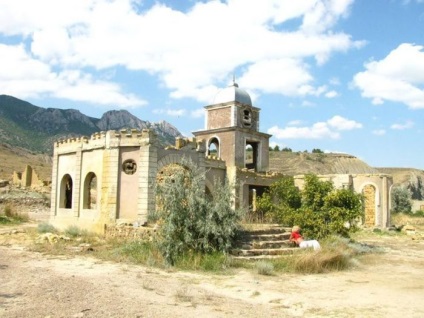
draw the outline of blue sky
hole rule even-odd
[[[167,120],[188,137],[194,131],[204,128],[203,106],[211,104],[218,91],[231,83],[234,75],[239,86],[251,95],[254,105],[261,108],[261,131],[272,134],[271,144],[302,151],[317,148],[325,151],[347,153],[358,157],[374,167],[409,167],[424,170],[424,0],[232,0],[210,1],[52,0],[0,0],[0,93],[14,96],[42,107],[73,108],[98,119],[106,110],[126,109],[141,119],[153,122]]]

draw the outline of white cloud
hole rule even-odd
[[[154,109],[152,112],[155,114],[164,114],[173,117],[178,117],[183,116],[186,114],[186,110],[184,109]]]
[[[304,100],[306,101],[302,101],[301,106],[306,107],[313,107],[316,105],[312,102],[308,101]]]
[[[137,9],[133,0],[77,0],[71,1],[41,0],[37,1],[19,0],[10,1],[0,0],[0,34],[8,36],[22,36],[27,43],[26,52],[32,59],[44,65],[54,67],[57,73],[66,70],[108,70],[118,66],[134,71],[143,71],[159,77],[165,87],[171,90],[171,98],[191,97],[204,102],[209,102],[213,90],[236,69],[241,70],[240,82],[256,93],[275,93],[291,96],[320,95],[327,92],[327,88],[314,81],[312,58],[319,64],[324,63],[334,54],[363,46],[363,42],[352,40],[350,35],[332,29],[339,19],[348,15],[353,0],[272,0],[254,1],[238,0],[198,2],[185,12],[178,11],[158,2],[150,8],[139,5]],[[300,27],[294,30],[284,30],[285,22],[298,19]],[[134,99],[125,95],[120,88],[115,86],[115,94],[120,95],[128,103],[135,103]],[[17,91],[24,85],[15,84]]]
[[[302,124],[304,122],[301,120],[293,120],[289,122],[288,121],[287,126],[298,126]]]
[[[22,45],[11,46],[0,44],[0,69],[2,69],[0,76],[0,91],[4,94],[6,94],[21,98],[37,97],[46,96],[58,98],[63,98],[76,101],[92,103],[98,105],[113,105],[117,107],[138,107],[146,104],[145,101],[131,94],[123,93],[120,87],[116,83],[99,80],[95,78],[90,74],[77,70],[64,69],[59,72],[55,72],[53,67],[42,61],[35,59],[28,54]]]
[[[403,103],[412,109],[420,109],[424,108],[424,55],[423,46],[404,43],[392,51],[383,60],[370,62],[365,65],[366,70],[355,75],[353,81],[355,86],[361,90],[363,97],[370,98],[374,104],[383,104],[385,100],[390,101]]]
[[[396,130],[403,130],[412,128],[414,125],[415,124],[411,121],[406,121],[405,123],[401,124],[396,123],[391,125],[390,128]]]
[[[201,109],[198,109],[191,111],[191,117],[195,118],[199,118],[204,116],[205,114],[205,110],[203,108],[199,108]]]
[[[373,130],[372,132],[373,134],[378,136],[382,136],[386,134],[386,130],[382,129],[377,129],[379,130]]]
[[[331,131],[327,124],[323,122],[319,122],[310,127],[293,127],[279,128],[278,126],[274,126],[268,129],[268,133],[273,135],[276,139],[320,139],[324,138],[339,139],[341,135],[337,132]]]
[[[330,98],[334,98],[340,95],[335,91],[334,90],[327,92],[325,95],[325,97]]]
[[[326,138],[335,139],[339,139],[341,136],[339,131],[350,130],[362,128],[362,124],[355,122],[355,121],[346,119],[340,116],[335,116],[325,122],[318,122],[309,127],[297,127],[292,125],[297,122],[290,122],[291,125],[289,125],[285,128],[279,128],[278,126],[274,126],[268,129],[268,133],[274,135],[275,138],[280,139],[321,139]]]
[[[341,116],[336,115],[327,121],[328,125],[338,130],[350,130],[362,128],[362,124],[357,122],[353,120],[349,120]]]

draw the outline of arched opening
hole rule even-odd
[[[84,184],[83,208],[86,209],[96,209],[97,207],[97,178],[95,174],[96,173],[91,172],[89,173],[88,173],[85,179]]]
[[[252,116],[250,110],[246,109],[244,110],[243,111],[243,116],[242,120],[243,124],[244,127],[249,128],[252,126]]]
[[[247,141],[246,140],[245,150],[245,167],[248,169],[252,169],[257,172],[258,154],[259,142]]]
[[[376,189],[373,185],[369,184],[368,184],[363,187],[362,193],[364,200],[364,218],[363,222],[365,226],[369,226],[370,227],[375,226],[376,222]]]
[[[60,193],[59,207],[61,208],[70,209],[72,208],[72,202],[73,186],[73,182],[71,177],[69,174],[65,174],[67,175],[64,175],[61,182]]]
[[[207,154],[212,157],[217,158],[221,157],[220,156],[219,147],[219,140],[215,137],[213,138],[211,138],[209,142]]]

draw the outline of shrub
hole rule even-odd
[[[15,217],[14,216],[14,214],[11,207],[8,205],[7,204],[4,208],[4,215],[9,218]]]
[[[411,194],[409,190],[403,187],[393,187],[391,194],[392,212],[397,213],[410,213],[412,208],[411,198]]]
[[[157,214],[163,221],[159,232],[160,246],[167,263],[174,265],[179,255],[183,255],[189,251],[204,253],[211,253],[217,251],[226,253],[231,246],[233,237],[236,232],[241,215],[231,208],[232,198],[230,186],[227,182],[223,185],[215,183],[214,191],[210,197],[206,196],[204,191],[205,175],[191,160],[184,160],[182,164],[185,168],[175,170],[172,176],[164,178],[157,186],[156,191],[158,204],[157,209]]]
[[[258,274],[263,275],[270,276],[274,274],[274,266],[272,263],[265,261],[259,261],[255,263],[255,266],[257,270]]]
[[[80,227],[73,225],[71,225],[67,227],[65,231],[65,234],[71,237],[87,236],[88,235],[88,231],[87,230],[83,230],[79,228]]]
[[[49,223],[43,222],[38,224],[37,229],[38,233],[55,233],[56,231],[55,227]]]
[[[284,178],[271,185],[270,190],[258,199],[258,209],[264,214],[268,214],[272,215],[275,221],[281,224],[288,226],[298,225],[302,228],[304,236],[319,239],[324,238],[331,234],[335,234],[346,236],[357,230],[357,221],[362,214],[362,196],[354,192],[350,189],[335,189],[331,181],[321,181],[316,175],[306,175],[304,187],[302,191],[295,187],[293,177],[288,177]]]

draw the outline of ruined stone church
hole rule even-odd
[[[234,84],[219,91],[211,105],[205,106],[205,126],[203,130],[193,132],[194,138],[177,138],[175,147],[161,147],[155,134],[148,130],[130,130],[99,132],[91,136],[57,141],[54,146],[51,206],[50,222],[60,230],[72,225],[92,231],[102,233],[106,227],[122,223],[143,224],[147,221],[148,216],[155,208],[155,183],[169,166],[181,164],[185,158],[195,163],[205,174],[205,192],[211,192],[215,181],[224,182],[226,178],[234,187],[235,207],[254,208],[255,198],[282,175],[268,172],[269,158],[269,139],[271,135],[260,132],[260,109],[254,106],[248,93]],[[350,187],[365,195],[365,213],[364,226],[388,227],[390,218],[389,195],[393,181],[389,175],[378,174],[368,175],[355,175],[347,174],[320,176],[321,178],[333,181],[336,187]],[[297,186],[302,187],[302,175],[295,178]]]

